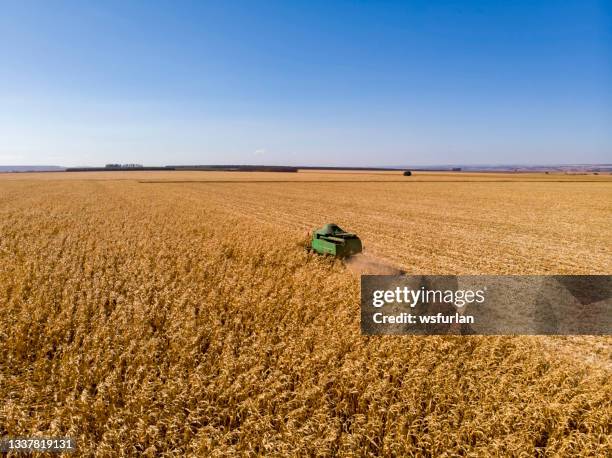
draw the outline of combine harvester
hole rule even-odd
[[[356,274],[365,275],[402,275],[406,273],[403,269],[394,266],[391,262],[362,253],[363,249],[362,243],[357,234],[346,232],[336,224],[331,223],[326,225],[312,233],[312,238],[306,249],[324,255],[337,257],[342,259],[347,267]]]
[[[320,254],[335,256],[341,258],[345,258],[362,252],[362,245],[361,241],[356,234],[346,232],[337,225],[332,223],[325,225],[321,228],[313,232],[309,249]]]

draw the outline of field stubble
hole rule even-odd
[[[302,249],[309,230],[331,220],[360,234],[368,253],[410,273],[465,274],[519,274],[610,273],[612,265],[608,234],[612,183],[434,183],[143,183],[111,173],[98,180],[51,175],[0,180],[0,352],[5,355],[0,367],[0,435],[74,435],[83,455],[190,455],[226,456],[231,454],[356,455],[532,454],[539,452],[568,455],[609,453],[612,425],[610,368],[579,356],[596,350],[598,362],[610,358],[610,338],[456,337],[364,337],[359,334],[359,279],[343,263],[307,253]],[[189,180],[211,180],[215,173],[189,174]],[[577,355],[567,352],[575,344]]]

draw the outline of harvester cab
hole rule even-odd
[[[361,241],[356,234],[347,232],[342,229],[337,225],[333,224],[327,224],[321,228],[313,232],[310,248],[314,251],[321,254],[328,254],[339,257],[346,257],[362,252],[362,245]]]

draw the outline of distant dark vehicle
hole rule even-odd
[[[411,176],[412,174],[413,173],[409,170],[407,170],[403,172],[403,176]]]

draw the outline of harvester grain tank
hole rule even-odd
[[[356,234],[347,232],[342,229],[334,223],[328,224],[313,232],[310,248],[314,251],[321,254],[327,254],[339,257],[346,257],[362,252],[362,245],[361,241]]]

